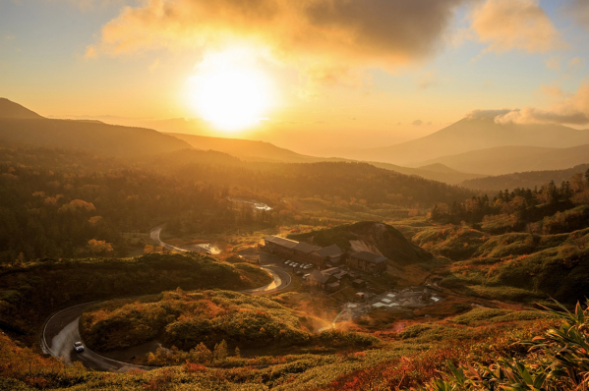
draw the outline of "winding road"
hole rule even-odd
[[[149,370],[155,367],[142,366],[112,359],[99,354],[86,347],[84,352],[76,353],[73,349],[74,342],[82,340],[79,329],[79,320],[84,311],[90,306],[100,301],[94,301],[69,307],[54,314],[47,320],[42,330],[41,345],[44,352],[58,358],[68,365],[76,361],[81,362],[85,367],[99,371],[120,372],[137,369],[144,370]],[[256,295],[271,294],[285,289],[293,282],[290,274],[273,265],[263,265],[263,269],[273,276],[273,282],[263,287],[240,291],[238,292]],[[161,241],[160,234],[162,227],[153,228],[150,234],[151,239],[159,245],[168,249],[179,252],[186,252],[195,251],[170,245]]]

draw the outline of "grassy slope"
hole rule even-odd
[[[465,227],[447,226],[423,230],[414,236],[413,240],[436,254],[442,255],[455,260],[441,282],[443,286],[465,293],[492,299],[523,301],[535,301],[552,297],[568,303],[583,299],[589,290],[589,265],[584,261],[589,255],[589,228],[570,232],[542,236],[525,233],[509,233],[495,236]]]
[[[525,353],[525,349],[513,343],[555,323],[554,319],[535,311],[517,312],[502,310],[476,309],[471,312],[442,322],[414,324],[402,330],[389,332],[386,343],[372,349],[334,355],[287,355],[283,357],[283,363],[265,368],[209,369],[188,363],[144,373],[109,374],[86,372],[78,367],[71,368],[66,372],[52,369],[53,360],[42,359],[28,351],[19,348],[7,338],[0,336],[0,346],[6,354],[0,364],[0,390],[33,390],[32,386],[42,386],[62,390],[143,390],[147,389],[168,390],[286,390],[358,390],[362,389],[387,390],[418,385],[436,375],[438,370],[445,370],[447,361],[458,363],[476,360],[491,360],[499,354],[520,355]]]
[[[195,255],[160,255],[154,254],[135,259],[93,259],[39,263],[23,268],[9,268],[0,270],[0,317],[4,323],[28,335],[34,334],[42,321],[52,312],[79,303],[117,297],[156,293],[179,287],[183,289],[246,289],[253,288],[251,278],[259,281],[265,276],[265,283],[271,282],[271,277],[259,269],[254,271],[219,262],[211,258]]]
[[[223,339],[232,347],[237,346],[241,348],[271,344],[293,345],[310,341],[309,323],[304,315],[285,307],[271,298],[251,296],[227,291],[214,291],[192,292],[173,291],[164,293],[150,300],[128,300],[109,302],[96,306],[85,313],[82,319],[82,335],[89,346],[100,351],[113,350],[138,345],[158,337],[169,347],[175,346],[184,350],[190,350],[201,342],[211,348]]]

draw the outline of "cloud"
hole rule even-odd
[[[540,85],[539,91],[543,94],[548,96],[553,97],[561,98],[565,96],[565,94],[561,87],[557,85],[548,86],[544,85]]]
[[[429,71],[418,81],[418,85],[420,89],[426,89],[430,87],[435,86],[438,82],[439,80],[437,74],[433,71]]]
[[[535,123],[540,124],[589,125],[589,82],[584,82],[575,94],[563,100],[557,104],[547,109],[541,109],[532,107],[528,107],[521,109],[515,109],[503,114],[498,114],[495,118],[495,122],[500,123],[506,123],[531,124]]]
[[[374,67],[393,69],[404,64],[425,59],[437,51],[453,18],[456,7],[469,0],[266,0],[145,0],[132,7],[124,7],[118,16],[103,26],[99,41],[87,49],[88,54],[117,55],[164,48],[175,50],[190,48],[201,50],[220,50],[231,45],[245,45],[265,50],[273,59],[305,68],[310,67],[332,69],[346,64],[347,68]]]
[[[471,27],[476,33],[480,42],[487,43],[488,47],[484,52],[491,52],[502,53],[513,50],[520,50],[530,53],[541,52],[541,53],[560,48],[564,45],[559,33],[545,12],[539,5],[537,0],[488,0],[483,4],[477,6],[470,17],[471,21]]]
[[[571,70],[576,70],[582,67],[583,64],[583,60],[578,57],[573,57],[568,63],[568,69]]]
[[[586,0],[572,0],[568,7],[569,13],[578,24],[588,30],[589,30],[589,2]]]
[[[561,68],[561,61],[559,57],[555,56],[550,56],[545,62],[548,69],[555,70],[560,70]]]
[[[160,66],[160,59],[158,58],[150,65],[148,69],[149,69],[150,73],[154,73]]]
[[[470,112],[466,114],[465,118],[470,120],[483,119],[494,119],[499,116],[502,116],[511,112],[513,110],[511,109],[488,110],[477,109]]]

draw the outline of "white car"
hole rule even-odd
[[[313,265],[311,264],[307,264],[309,265],[305,265],[304,269],[307,270],[313,267]]]
[[[84,351],[84,344],[83,346],[82,342],[75,342],[73,345],[75,352],[80,353]]]
[[[289,265],[292,261],[291,260],[287,260],[283,263],[286,265]]]
[[[290,264],[291,267],[295,268],[299,266],[299,264],[295,262],[295,263]]]

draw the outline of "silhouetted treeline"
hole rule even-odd
[[[463,202],[454,202],[450,204],[439,203],[431,209],[431,218],[436,221],[455,223],[465,222],[473,224],[478,224],[490,216],[505,214],[516,216],[521,228],[528,223],[537,222],[547,216],[570,209],[577,205],[584,205],[589,204],[589,169],[584,173],[578,173],[571,177],[569,181],[564,181],[558,186],[552,181],[539,189],[517,188],[511,191],[507,190],[500,191],[491,201],[487,195],[470,197]]]

